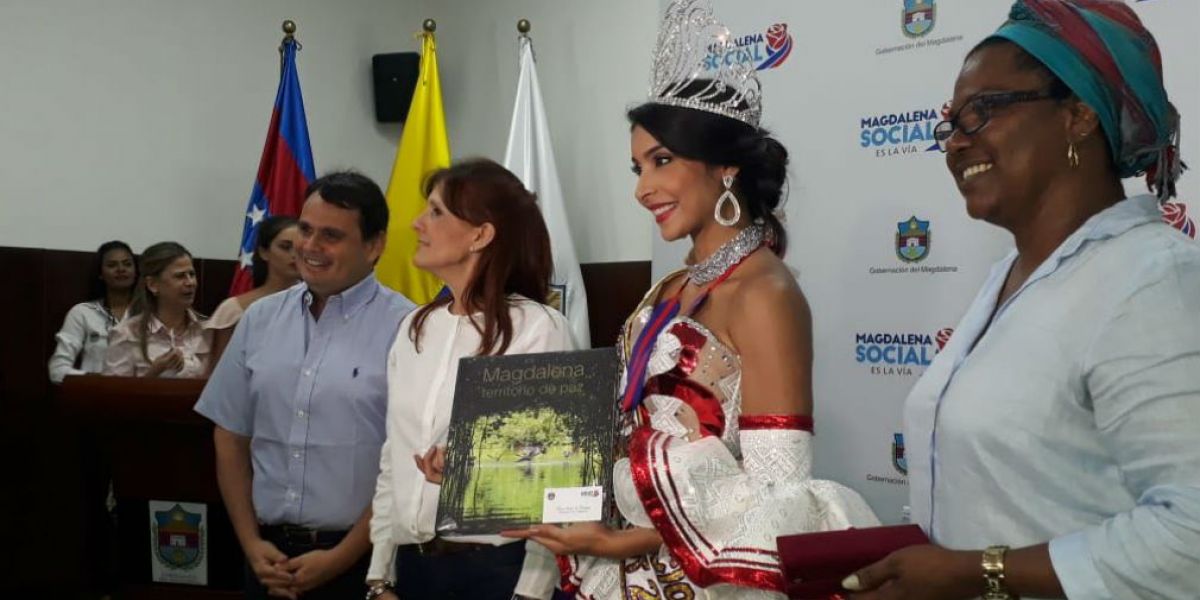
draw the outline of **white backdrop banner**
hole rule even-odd
[[[906,464],[901,429],[901,408],[908,391],[947,338],[994,263],[1013,245],[1005,231],[970,219],[932,138],[966,51],[1004,22],[1010,0],[863,0],[813,3],[790,0],[714,0],[717,18],[727,24],[740,45],[737,55],[726,58],[758,63],[764,90],[764,123],[791,152],[791,188],[786,210],[791,241],[786,260],[796,271],[814,314],[816,421],[816,476],[841,482],[861,492],[885,522],[901,522],[907,502]],[[1162,46],[1169,95],[1183,115],[1183,160],[1200,161],[1200,71],[1191,62],[1200,52],[1200,3],[1190,0],[1145,0],[1132,5]],[[1179,204],[1169,210],[1179,220],[1200,214],[1200,173],[1189,173],[1181,180]],[[681,265],[687,243],[668,244],[655,239],[652,270],[656,279]],[[1130,194],[1145,192],[1144,182],[1132,179],[1126,183]]]

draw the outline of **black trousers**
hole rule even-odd
[[[411,546],[401,546],[396,558],[396,593],[400,600],[424,600],[428,599],[451,600],[510,600],[520,575],[525,553],[525,543],[518,542],[466,552],[437,556],[420,553]]]
[[[365,581],[370,562],[369,549],[350,569],[319,587],[302,594],[303,600],[355,600],[365,597],[367,589]],[[315,539],[305,539],[303,535],[286,534],[273,527],[263,527],[261,532],[264,539],[274,544],[278,549],[289,557],[295,557],[314,550],[327,550],[337,545],[347,532],[323,532]],[[246,598],[250,600],[268,600],[267,588],[261,584],[251,568],[247,563],[245,588]]]

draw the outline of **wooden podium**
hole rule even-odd
[[[241,599],[244,574],[244,560],[217,487],[211,422],[192,411],[206,380],[113,377],[85,375],[66,377],[57,396],[67,414],[79,420],[81,425],[92,430],[111,455],[113,492],[116,501],[120,598],[133,600],[167,598],[186,600]],[[198,549],[207,559],[207,586],[153,582],[151,561],[157,559],[149,509],[150,500],[206,504],[207,516],[200,525],[205,531],[208,542]],[[182,534],[176,538],[182,545],[188,536]]]

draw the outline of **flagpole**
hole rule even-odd
[[[248,291],[254,287],[252,270],[259,226],[267,216],[298,216],[302,207],[306,188],[316,177],[299,79],[295,64],[296,54],[302,45],[295,39],[296,23],[289,19],[281,21],[281,29],[284,34],[278,48],[280,59],[279,81],[265,141],[243,221],[243,230],[238,255],[238,265],[231,283],[229,295],[234,296]]]
[[[530,50],[536,61],[536,54],[533,49],[532,40],[529,34],[532,28],[531,23],[528,19],[523,18],[518,20],[517,25],[517,29],[519,33],[518,38],[518,65],[520,62],[520,55],[521,49],[526,42],[529,46]]]
[[[505,166],[522,180],[526,188],[535,193],[550,237],[554,268],[550,281],[551,295],[545,301],[559,310],[567,317],[575,343],[584,348],[591,346],[587,306],[587,295],[567,221],[565,201],[553,154],[549,131],[536,71],[536,57],[530,33],[532,26],[527,18],[517,20],[519,70],[516,95],[504,162]]]
[[[290,43],[294,43],[297,50],[302,47],[295,39],[294,35],[297,29],[296,23],[292,20],[288,19],[283,21],[281,26],[284,36],[278,48],[280,55],[280,68],[282,73],[285,66],[285,48]]]
[[[419,34],[414,34],[420,39],[428,38],[432,40],[434,39],[434,34],[437,28],[437,24],[435,20],[431,18],[426,18],[422,23],[422,32]],[[422,68],[420,75],[422,84],[426,84],[426,74]],[[422,48],[424,52],[424,46]]]
[[[391,176],[385,193],[390,214],[388,228],[388,243],[376,265],[376,277],[385,285],[402,293],[417,304],[424,304],[433,300],[445,285],[432,275],[413,266],[411,258],[419,243],[411,224],[424,208],[426,200],[420,190],[425,177],[432,171],[451,166],[450,146],[437,63],[436,20],[427,17],[421,24],[421,29],[413,35],[420,40],[421,51],[418,83],[415,87],[392,167]]]

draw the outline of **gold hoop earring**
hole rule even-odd
[[[1068,161],[1069,165],[1073,168],[1077,168],[1079,165],[1079,156],[1076,149],[1074,142],[1070,142],[1068,147],[1067,156]]]

